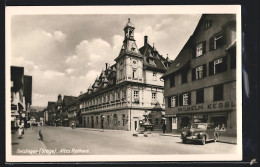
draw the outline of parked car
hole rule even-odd
[[[207,141],[213,140],[215,142],[217,141],[219,136],[218,132],[217,132],[212,124],[208,123],[193,123],[190,128],[186,131],[181,133],[181,138],[183,143],[186,143],[188,141],[195,141],[199,142],[203,145],[205,145]]]

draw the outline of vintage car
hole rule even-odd
[[[216,142],[219,136],[218,132],[216,131],[214,126],[212,124],[208,123],[193,123],[190,128],[186,131],[181,133],[181,138],[183,143],[186,143],[188,141],[197,141],[201,143],[203,145],[205,145],[207,141],[214,140],[212,141]]]

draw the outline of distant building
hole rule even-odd
[[[236,15],[228,14],[218,14],[216,15],[212,14],[206,15],[205,13],[201,18],[194,32],[178,55],[162,78],[164,79],[164,84],[166,104],[166,115],[167,131],[181,131],[189,126],[193,123],[200,122],[209,122],[213,124],[220,133],[225,134],[236,135],[237,126],[236,117]]]
[[[55,102],[48,101],[48,103],[45,113],[46,111],[45,116],[45,120],[47,125],[55,125],[56,116],[55,107]]]
[[[11,66],[11,126],[12,128],[16,128],[20,122],[21,121],[23,121],[26,126],[28,121],[30,120],[30,107],[32,103],[32,77],[30,76],[25,76],[24,73],[24,67],[19,67]]]
[[[69,122],[69,126],[73,125],[71,124],[74,123],[74,126],[81,126],[82,120],[81,122],[82,117],[81,119],[81,114],[79,108],[79,102],[78,98],[73,98],[67,105],[68,116]]]
[[[87,92],[79,96],[80,111],[82,116],[82,123],[83,127],[128,130],[132,130],[130,131],[138,130],[140,126],[140,122],[147,118],[154,125],[154,129],[161,129],[161,122],[164,116],[165,110],[165,105],[163,95],[164,91],[163,86],[163,82],[159,79],[169,67],[171,63],[168,57],[164,58],[156,49],[155,46],[151,46],[148,42],[148,37],[144,36],[144,46],[139,49],[136,44],[134,37],[134,26],[129,19],[128,23],[125,25],[124,30],[125,35],[122,47],[117,58],[115,59],[116,63],[111,66],[106,63],[106,67],[96,79],[94,83],[89,87]]]
[[[76,97],[72,96],[70,96],[64,95],[62,103],[62,111],[61,115],[62,125],[64,126],[68,126],[70,125],[69,118],[68,105],[75,100],[76,100]],[[71,107],[70,108],[71,110]]]

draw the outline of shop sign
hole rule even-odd
[[[219,102],[211,103],[206,104],[196,105],[187,106],[179,107],[177,109],[178,112],[187,111],[201,111],[206,110],[204,111],[219,110],[225,110],[235,108],[236,106],[235,102],[231,101],[223,101]]]

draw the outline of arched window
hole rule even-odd
[[[118,122],[118,119],[117,114],[114,114],[113,117],[114,126],[117,126]]]

